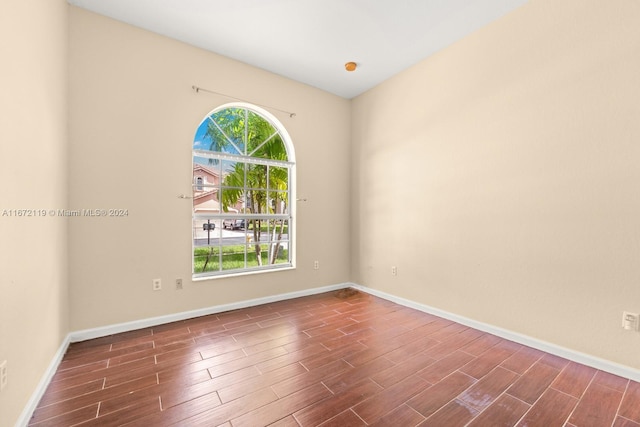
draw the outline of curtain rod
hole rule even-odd
[[[218,95],[232,99],[242,102],[252,102],[239,98],[235,97],[222,93],[207,89],[203,88],[193,85],[192,88],[196,93],[205,92]],[[270,106],[254,103],[253,104],[263,107],[271,109],[282,112],[288,114],[292,118],[296,116],[296,113],[284,110]]]

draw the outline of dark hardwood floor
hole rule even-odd
[[[40,426],[274,426],[484,426],[595,426],[640,427],[640,384],[445,320],[359,292],[346,298],[328,293],[217,314],[72,344],[35,412],[29,425]]]

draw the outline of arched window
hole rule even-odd
[[[294,205],[295,158],[292,144],[286,131],[277,119],[264,110],[254,106],[242,103],[222,105],[206,116],[197,129],[193,143],[193,277],[197,278],[286,268],[294,265],[293,217],[292,212]],[[196,174],[206,177],[201,182],[196,178]]]

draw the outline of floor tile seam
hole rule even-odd
[[[509,367],[502,366],[502,364],[498,364],[495,368],[499,367],[505,370],[513,373],[517,375],[518,375],[519,378],[523,377],[529,370],[529,368],[522,373],[520,373],[511,369],[507,368]]]
[[[305,427],[300,423],[300,422],[296,416],[295,413],[293,414],[291,414],[291,416],[297,424],[299,426]],[[285,418],[287,417],[282,417]]]
[[[636,424],[640,424],[640,422],[636,421],[637,420],[631,419],[629,418],[618,414],[617,413],[615,418],[614,416],[614,422],[613,420],[612,426],[614,425],[617,418],[621,418],[624,420],[630,421],[631,423]]]
[[[408,397],[404,401],[382,415],[368,423],[354,410],[359,405],[368,401],[386,390],[385,388],[376,383],[373,379],[368,378],[373,382],[383,388],[376,393],[357,403],[348,408],[357,416],[367,425],[369,425],[377,422],[381,419],[397,410],[402,406],[406,406],[411,410],[415,412],[424,419],[419,422],[423,422],[427,419],[416,410],[409,405],[408,406],[408,401],[410,400],[425,390],[425,389],[419,390]]]
[[[421,391],[422,392],[428,389],[437,385],[444,380],[452,375],[457,372],[471,379],[472,381],[469,386],[465,388],[449,400],[439,406],[437,410],[428,416],[429,417],[425,416],[407,403],[410,399],[405,402],[408,406],[415,410],[423,416],[427,420],[433,416],[451,403],[457,400],[459,396],[468,391],[472,387],[480,381],[471,376],[462,372],[456,370],[451,373],[439,381],[433,384],[426,380],[432,386],[428,387]]]
[[[419,353],[414,355],[408,359],[400,362],[395,362],[389,359],[384,355],[378,357],[383,357],[393,365],[385,369],[376,373],[375,375],[380,374],[388,370],[400,367],[404,364],[410,363],[412,364],[415,362],[410,360],[425,354],[423,353]],[[412,375],[416,375],[418,376],[429,384],[433,384],[431,382],[424,378],[419,375],[420,372],[432,366],[437,360],[430,357],[431,361],[429,363],[423,366],[418,370],[412,373],[406,377],[399,380],[398,382],[402,381]],[[396,383],[394,383],[389,385],[390,386]],[[429,356],[430,355],[424,355]]]
[[[343,361],[345,363],[351,367],[351,368],[355,369],[358,367],[350,363],[346,360],[345,359],[344,357],[341,358],[337,360],[339,360]]]
[[[258,364],[252,365],[259,373],[260,376],[264,376],[264,375],[279,369],[282,369],[289,366],[297,364],[301,365],[304,368],[309,372],[309,369],[308,369],[302,364],[300,360],[296,360],[296,361],[287,364],[274,369],[264,371],[259,368]]]
[[[527,368],[522,374],[521,374],[500,365],[497,365],[504,369],[515,373],[521,378],[525,377],[533,368],[537,363],[537,361]],[[552,380],[545,388],[545,389],[549,388],[555,379],[561,374],[564,369],[558,369],[552,366],[548,365],[545,364],[545,366],[552,369],[557,372],[553,379]]]
[[[333,416],[319,424],[319,425],[323,425],[344,413],[348,411],[352,412],[355,416],[361,420],[366,425],[368,425],[358,414],[353,411],[353,407],[350,407]],[[295,413],[291,414],[291,415],[299,426],[305,427],[296,416]]]
[[[517,377],[509,382],[509,384],[505,388],[487,407],[492,405],[498,398],[507,393],[507,390],[509,390],[513,384],[521,378],[521,375],[515,373]],[[486,377],[499,368],[503,369],[507,372],[509,370],[502,368],[498,365],[496,366],[490,371],[481,378],[477,379],[477,382],[473,384],[468,388],[470,388],[479,383],[482,379]],[[478,415],[486,409],[486,407],[479,411],[478,410]],[[460,373],[465,373],[460,371]],[[468,389],[464,390],[467,391]],[[516,396],[511,396],[514,397]]]
[[[466,347],[474,341],[479,338],[479,337],[469,342],[466,342],[452,349],[452,350],[449,354],[453,353],[451,352],[459,351],[464,353],[475,358],[479,357],[480,355],[484,353],[484,350],[479,356],[464,350],[465,346]],[[435,345],[444,344],[442,345],[446,344],[448,340],[439,341],[437,340],[433,340],[439,343]]]
[[[90,421],[94,419],[95,419],[99,418],[97,416],[89,420],[85,420],[74,424],[69,427],[74,427],[83,425],[84,424],[88,421]]]
[[[102,360],[96,360],[90,362],[84,363],[80,365],[76,365],[69,367],[60,366],[58,370],[57,369],[57,373],[60,373],[79,368],[80,367],[89,365],[93,363],[98,363],[104,361]],[[65,354],[62,359],[61,364],[61,366],[63,362],[70,362],[75,360],[82,359],[82,357],[73,358],[69,358],[68,355]]]
[[[479,381],[494,371],[499,368],[517,375],[519,380],[523,376],[519,374],[518,373],[511,370],[503,367],[498,364],[496,365],[495,365],[485,373],[476,378],[476,377],[468,373],[466,374],[473,378],[474,378]],[[475,361],[471,360],[470,361],[459,367],[460,368],[456,369],[462,373],[467,373],[465,372],[460,369],[464,369],[464,367]],[[516,381],[518,380],[513,380]]]
[[[296,408],[293,412],[286,413],[279,419],[285,418],[289,416],[294,416],[294,412],[295,413],[302,411],[316,404],[323,402],[332,397],[336,395],[327,387],[321,381],[320,383],[324,388],[324,389],[332,395],[325,397],[319,397],[319,400],[315,400],[306,404]],[[277,402],[277,401],[285,398],[278,398],[274,401],[270,402],[260,407],[261,408],[269,404]],[[313,384],[298,391],[298,392],[315,386],[316,383]],[[271,386],[269,387],[272,393],[276,396],[278,396]],[[252,412],[260,408],[256,408],[249,412]],[[233,427],[233,423],[230,419],[230,421]],[[295,420],[300,424],[297,419]],[[285,397],[291,396],[291,394]],[[277,420],[271,423],[276,422]],[[246,415],[247,413],[243,414]]]
[[[33,425],[36,426],[41,425],[41,424],[59,417],[78,411],[83,410],[92,406],[97,405],[99,409],[99,407],[101,402],[93,402],[91,403],[72,410],[59,413],[40,420],[35,423],[29,422],[29,426]],[[91,419],[87,419],[87,420],[80,421],[83,423]],[[93,417],[97,419],[97,415]],[[33,418],[33,413],[32,416]]]
[[[581,398],[582,397],[577,397],[566,392],[558,389],[554,387],[550,384],[547,388],[548,391],[550,389],[554,391],[562,394],[576,400],[576,405],[580,402]]]
[[[84,363],[70,367],[66,368],[64,368],[56,372],[56,373],[60,373],[72,371],[72,370],[85,367],[89,365],[107,361],[114,356],[110,355],[105,354],[103,355],[105,356],[95,360],[86,361],[86,363]],[[74,359],[68,359],[67,360],[66,355],[61,362],[62,363],[71,360],[76,360]],[[121,356],[123,355],[117,355],[119,356],[115,356],[116,357]]]
[[[37,409],[41,409],[49,407],[53,405],[58,405],[64,402],[67,402],[74,399],[78,399],[95,393],[99,393],[105,391],[109,391],[110,388],[118,386],[130,382],[137,381],[139,378],[112,386],[106,387],[106,377],[101,379],[103,380],[102,388],[84,393],[67,398],[66,399],[58,400],[52,403],[42,406],[38,406]],[[148,387],[143,387],[132,391],[141,390]],[[98,400],[99,403],[104,400]],[[67,412],[72,412],[71,410]],[[91,403],[95,404],[96,402]],[[157,372],[156,377],[157,379]]]
[[[58,387],[63,387],[59,390],[63,390],[85,384],[89,382],[94,381],[101,378],[99,376],[92,380],[87,382],[87,381],[75,385],[63,386],[64,382],[69,382],[73,383],[74,379],[77,380],[79,377],[100,371],[106,369],[106,367],[102,367],[94,370],[83,372],[78,373],[78,374],[63,378],[59,379],[52,380],[49,385],[55,385]]]
[[[425,421],[427,418],[418,411],[409,405],[407,399],[403,404],[399,405],[398,406],[395,410],[399,409],[400,407],[405,406],[411,411],[412,411],[422,418],[422,420],[417,424],[415,425],[418,425]]]
[[[625,393],[629,385],[631,380],[629,379],[623,378],[628,382],[625,386],[625,390],[621,391],[615,388],[611,387],[606,384],[604,384],[595,380],[596,376],[597,376],[597,372],[601,372],[606,373],[603,371],[598,370],[594,376],[593,378],[593,382],[597,385],[601,387],[603,387],[609,390],[614,392],[621,393],[624,398],[624,393]]]
[[[195,351],[200,354],[200,357],[204,360],[219,356],[228,353],[239,350],[245,348],[242,344],[237,342],[234,338],[234,343],[230,344],[231,343],[226,343],[205,345],[201,347],[196,347]],[[220,352],[208,357],[204,357],[203,352],[211,351],[215,351],[219,349],[225,349],[229,351]]]
[[[464,350],[463,351],[462,347],[457,349],[447,354],[449,355],[456,352],[460,352],[465,354],[474,358],[473,360],[479,359],[480,355],[475,355]],[[482,355],[484,353],[483,351]],[[470,360],[469,364],[471,362]]]
[[[476,413],[472,418],[466,425],[476,418],[478,414],[476,409],[467,406],[464,402],[459,400],[458,397],[463,393],[469,389],[467,388],[450,400],[440,406],[437,410],[427,417],[425,421],[427,421],[431,418],[434,417],[445,408],[452,403],[457,402],[462,406],[463,406],[471,413]]]
[[[545,392],[543,392],[537,397],[533,403],[530,403],[508,392],[513,384],[513,383],[502,393],[519,401],[524,403],[530,407],[530,408],[534,406],[541,398],[545,393]],[[547,387],[545,390],[545,391],[549,388]]]
[[[204,368],[201,370],[208,370],[212,368],[218,368],[223,367],[230,364],[235,363],[239,360],[242,360],[250,356],[244,356],[230,360],[220,364],[215,363]],[[225,375],[247,367],[250,366],[256,366],[255,362],[254,364],[250,364],[246,366],[243,366],[239,368],[235,368],[230,371],[226,372],[221,375]],[[218,356],[212,356],[214,357],[203,359],[204,360],[189,363],[188,365],[205,361]],[[164,371],[158,371],[161,373]],[[258,352],[254,354],[259,354]],[[262,361],[257,363],[262,363]],[[178,366],[183,366],[182,364]],[[266,359],[269,360],[271,359]]]
[[[529,407],[522,416],[518,420],[519,423],[526,415],[531,409],[533,405],[508,393],[507,390],[511,387],[509,386],[501,393],[496,397],[495,397],[491,403],[478,411],[476,408],[477,414],[464,425],[467,426],[472,423],[475,419],[479,417],[486,411],[496,403],[500,398],[504,396],[508,396],[513,398],[523,403]],[[518,424],[515,422],[514,426]],[[513,385],[513,383],[510,384]]]
[[[160,350],[164,347],[168,347],[173,345],[186,343],[197,344],[195,338],[197,337],[189,336],[188,337],[184,337],[184,339],[180,339],[164,343],[165,344],[159,344],[156,342],[160,340],[153,341],[153,344],[152,349],[156,349]]]
[[[120,368],[124,369],[131,368],[131,366],[126,366],[129,365],[129,364],[139,362],[146,359],[150,359],[153,358],[154,362],[153,364],[156,365],[157,364],[156,359],[156,355],[157,357],[158,353],[155,353],[151,355],[146,355],[142,357],[138,358],[125,362],[113,365],[111,363],[111,359],[109,359],[108,364],[109,365],[103,369],[110,369],[112,370]],[[96,372],[94,371],[89,371],[92,372]]]
[[[597,372],[598,371],[596,371],[590,380],[589,383],[584,389],[581,395],[578,399],[578,401],[567,418],[565,424],[568,424],[583,400],[584,397],[587,392],[593,383],[595,379]]]
[[[165,408],[162,403],[162,392],[166,392],[166,390],[160,391],[158,395],[158,399],[160,407],[160,413],[174,407],[202,398],[205,396],[207,396],[215,394],[219,404],[213,407],[214,408],[222,407],[225,404],[220,397],[218,391],[220,390],[215,390],[207,392],[197,396],[195,396],[171,406]],[[228,401],[232,402],[238,398]]]
[[[207,409],[200,408],[196,411],[188,413],[188,415],[184,414],[178,414],[179,420],[170,422],[169,426],[183,426],[185,421],[189,420],[190,418],[199,416],[211,409],[215,410],[221,407],[223,405],[219,405],[212,408],[205,408]],[[137,426],[139,419],[135,419],[126,422],[123,426]],[[164,411],[170,410],[186,402],[181,402],[180,404],[168,407]],[[158,413],[162,415],[163,410]],[[188,402],[194,399],[187,400]],[[143,416],[144,419],[147,416]],[[229,422],[229,419],[225,420]],[[155,414],[152,416],[156,416]]]
[[[362,418],[353,408],[354,408],[358,405],[355,405],[350,408],[343,411],[336,415],[336,417],[341,414],[347,411],[351,411],[358,419],[364,423],[364,425],[371,425]],[[378,420],[383,417],[381,417],[374,421],[373,422],[379,421]],[[326,424],[326,422],[331,420],[331,417],[329,420],[325,421]]]
[[[107,378],[102,378],[103,382],[102,388],[90,391],[62,399],[54,401],[51,403],[42,406],[41,407],[40,402],[36,408],[36,410],[49,407],[53,405],[57,405],[62,403],[88,395],[94,393],[104,390],[104,386],[106,379]],[[79,385],[80,386],[83,384]]]
[[[615,388],[611,387],[606,384],[605,384],[598,382],[597,384],[606,388],[612,391],[618,392],[624,394],[626,391],[631,381],[631,380],[626,378],[620,377],[627,381],[627,383],[625,386],[625,390],[623,391],[621,391]],[[597,371],[600,372],[604,372],[602,371]]]
[[[621,408],[630,385],[630,381],[628,381],[625,387],[625,389],[618,405],[617,410],[616,408],[616,413],[614,417],[614,422],[613,420],[612,426],[618,416],[622,416],[618,414],[620,414],[620,410]]]
[[[115,410],[101,414],[100,410],[102,407],[103,403],[108,402],[111,400],[121,398],[124,396],[127,396],[136,392],[138,392],[147,388],[155,387],[157,385],[153,385],[129,392],[125,392],[125,393],[114,396],[110,398],[98,401],[98,410],[95,418],[103,417],[110,414],[127,410],[136,405],[136,403],[130,403],[118,406]],[[161,390],[158,390],[158,399],[160,396]]]
[[[271,310],[267,313],[256,316],[252,316],[249,309],[249,313],[247,313],[248,318],[253,320],[253,319],[257,320],[261,318],[261,317],[274,316],[274,315],[277,317],[273,317],[270,319],[262,319],[261,321],[267,320],[271,320],[273,319],[283,317],[276,311]],[[264,307],[268,307],[270,306],[266,306]]]
[[[506,359],[505,360],[501,362],[499,366],[516,373],[519,375],[523,376],[528,372],[537,364],[538,364],[543,357],[544,353],[541,355],[526,368],[524,372],[521,374],[511,369],[510,369],[503,366],[501,365],[519,352],[516,352]],[[566,366],[560,369],[545,364],[545,365],[558,371],[558,375],[560,375],[566,367]]]

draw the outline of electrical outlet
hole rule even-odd
[[[182,279],[178,278],[180,279],[176,279],[176,290],[182,290],[183,288],[183,286]]]
[[[634,331],[638,331],[639,324],[640,319],[640,315],[636,313],[626,312],[628,311],[623,311],[622,324],[623,329],[628,330]]]
[[[317,260],[315,261],[314,262],[314,269],[317,270],[320,268],[319,263],[319,261]]]
[[[7,385],[8,380],[7,365],[7,361],[5,360],[0,363],[0,391],[4,390],[4,389]]]
[[[161,280],[160,278],[156,278],[158,279],[153,279],[153,284],[152,288],[154,291],[158,291],[162,289]]]
[[[393,276],[397,276],[397,268],[396,266],[392,266],[391,269],[391,273]]]

